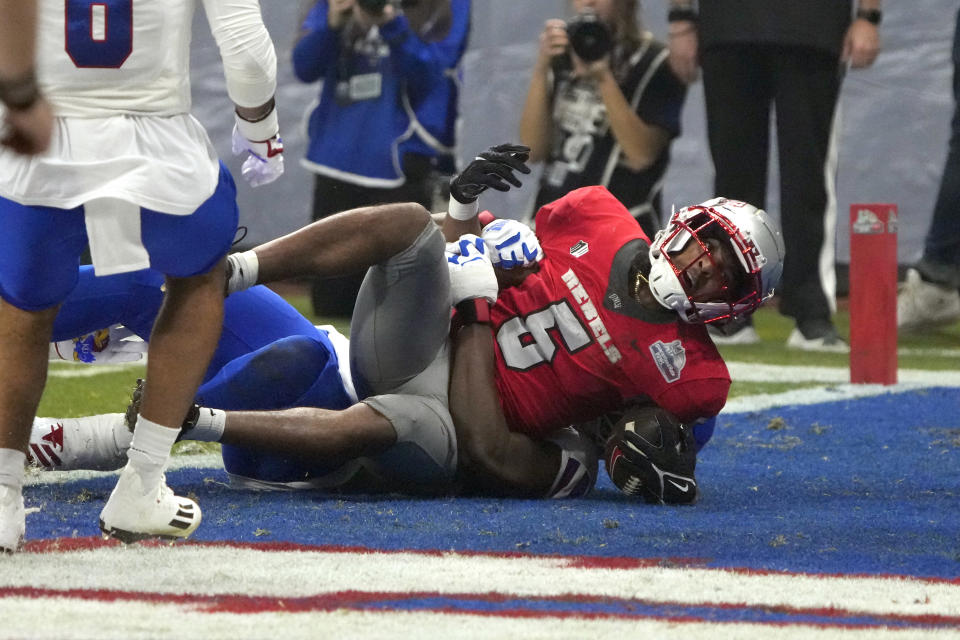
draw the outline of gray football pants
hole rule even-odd
[[[388,451],[372,459],[371,471],[398,484],[398,488],[438,488],[450,485],[454,478],[457,461],[456,437],[448,405],[450,366],[449,324],[450,318],[450,283],[444,252],[445,242],[439,227],[431,221],[412,245],[387,261],[369,269],[360,288],[351,322],[350,363],[355,386],[361,400],[386,417],[397,431],[397,443]]]

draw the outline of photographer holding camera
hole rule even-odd
[[[520,123],[520,141],[531,149],[530,160],[546,162],[534,210],[574,189],[591,185],[603,185],[625,204],[649,236],[660,227],[660,199],[663,177],[668,163],[670,141],[680,133],[680,114],[687,90],[667,65],[668,50],[638,24],[638,0],[571,0],[576,15],[568,21],[548,19],[540,36],[539,50]]]
[[[379,203],[413,201],[430,208],[441,175],[454,173],[454,136],[459,86],[459,64],[466,47],[469,28],[470,0],[319,0],[308,13],[293,53],[294,74],[303,82],[324,81],[318,102],[308,117],[308,150],[301,164],[316,175],[313,202],[313,220],[349,209]],[[312,294],[314,310],[319,315],[350,316],[363,273],[315,281]]]

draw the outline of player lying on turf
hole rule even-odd
[[[450,402],[457,429],[446,406],[449,313],[451,280],[455,296],[490,295],[489,270],[479,269],[469,241],[451,276],[443,258],[443,238],[425,210],[413,205],[387,205],[342,213],[235,257],[234,282],[266,281],[308,274],[337,274],[372,263],[352,324],[351,367],[362,402],[344,411],[304,408],[267,412],[203,412],[195,431],[217,433],[220,441],[259,453],[266,449],[328,467],[361,455],[378,455],[427,483],[451,481],[460,454],[460,472],[482,488],[530,494],[577,492],[576,477],[584,462],[546,441],[572,423],[588,420],[636,400],[656,403],[687,422],[715,415],[724,404],[730,379],[702,324],[752,312],[771,292],[783,261],[778,231],[762,212],[741,203],[719,200],[677,211],[651,251],[647,240],[624,208],[602,188],[586,188],[541,209],[536,220],[544,255],[521,283],[502,290],[490,309],[492,328],[466,326],[457,332],[455,342],[470,349],[469,357],[454,358]],[[444,224],[454,237],[466,227],[478,229],[475,200],[493,176],[513,178],[515,151],[500,149],[484,155],[453,181],[454,205]],[[487,354],[475,354],[479,334],[489,341]],[[470,309],[460,304],[458,325]]]
[[[348,370],[340,364],[347,362],[348,341],[332,327],[315,327],[275,293],[260,285],[228,297],[225,307],[224,331],[199,396],[217,407],[259,407],[316,406],[334,409],[348,406],[355,400]],[[147,335],[163,298],[161,273],[148,271],[95,279],[92,268],[83,267],[76,291],[69,297],[56,321],[57,336],[71,335],[108,322],[123,322],[125,331],[99,331],[74,339],[65,339],[51,345],[51,358],[99,364],[134,361],[145,351],[142,342],[122,340],[131,333]],[[134,418],[117,413],[78,418],[36,418],[30,437],[29,454],[34,465],[51,470],[113,470],[125,465]],[[396,491],[396,483],[387,478],[377,479],[378,460],[358,458],[337,469],[307,465],[300,460],[226,445],[222,449],[225,467],[235,487],[263,489],[331,488],[368,490],[383,488]],[[692,477],[693,456],[710,434],[712,423],[696,425],[697,443],[686,448],[684,477]],[[586,427],[593,433],[612,433],[619,415]],[[632,493],[669,483],[651,482],[630,485],[627,477],[617,484]],[[527,239],[527,253],[536,250],[535,239]],[[677,472],[676,463],[665,462],[660,466]],[[506,225],[519,231],[521,223],[510,222]],[[494,243],[499,235],[486,235]],[[640,424],[658,426],[647,419]],[[619,468],[629,467],[621,458]],[[188,440],[193,431],[183,433]],[[669,446],[660,449],[669,454]]]
[[[223,334],[198,397],[211,406],[233,409],[264,409],[306,406],[340,409],[357,402],[349,373],[346,340],[330,327],[314,327],[278,295],[260,285],[227,297]],[[56,338],[87,332],[90,328],[118,322],[133,334],[146,335],[162,300],[161,275],[148,271],[107,278],[94,278],[91,270],[82,269],[78,287],[65,304],[56,322]],[[348,464],[303,462],[298,456],[285,456],[226,444],[223,448],[224,465],[236,486],[258,488],[279,487],[296,488],[340,486],[362,469],[390,481],[381,486],[416,488],[421,471],[413,464],[391,472],[393,451],[382,461],[378,458],[350,460]],[[29,449],[36,464],[53,469],[109,469],[121,466],[131,436],[120,413],[76,419],[36,419]],[[117,341],[121,334],[114,331],[88,334],[81,339],[63,339],[51,346],[54,357],[77,361],[106,363],[129,360],[139,355],[137,346]],[[505,221],[505,227],[524,231],[528,240],[518,253],[534,253],[539,249],[531,231],[519,222]],[[502,225],[493,225],[502,233],[486,233],[489,243],[503,245]],[[358,480],[364,489],[371,488],[369,473]],[[449,485],[432,480],[433,488],[449,490]],[[568,430],[568,440],[575,445],[580,440]],[[198,429],[184,435],[205,438]],[[513,260],[503,246],[505,261]],[[595,476],[595,459],[589,485]]]

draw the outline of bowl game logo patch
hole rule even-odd
[[[580,240],[574,245],[570,249],[570,254],[575,257],[579,258],[586,254],[589,250],[589,246],[587,242]]]
[[[686,358],[685,351],[679,339],[668,343],[658,341],[650,345],[649,349],[656,365],[667,382],[674,382],[679,379],[686,362]]]

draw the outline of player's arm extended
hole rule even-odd
[[[470,234],[477,235],[480,231],[480,224],[478,220],[479,206],[478,199],[481,193],[490,188],[503,192],[509,191],[510,187],[521,187],[521,182],[513,173],[529,174],[531,170],[525,165],[529,155],[529,148],[520,145],[503,144],[492,147],[478,155],[468,166],[450,181],[450,198],[447,215],[442,220],[441,225],[444,236],[448,242],[454,242],[463,235]]]
[[[232,143],[233,152],[247,157],[241,169],[244,179],[255,187],[270,183],[280,177],[284,170],[282,141],[279,135],[279,121],[274,97],[277,85],[277,65],[275,47],[264,25],[258,0],[203,0],[208,21],[222,58],[228,95],[234,104],[236,117]]]
[[[524,435],[510,431],[500,405],[494,378],[495,366],[493,336],[489,326],[482,324],[471,324],[463,327],[453,338],[454,357],[450,386],[450,409],[454,420],[458,443],[459,471],[463,480],[472,487],[486,492],[537,497],[545,496],[552,487],[561,463],[561,449],[553,443],[534,440]]]
[[[258,0],[203,0],[204,7],[212,33],[217,43],[223,62],[228,95],[237,106],[246,109],[254,109],[272,102],[276,89],[276,71],[277,63],[274,45],[264,25]]]

